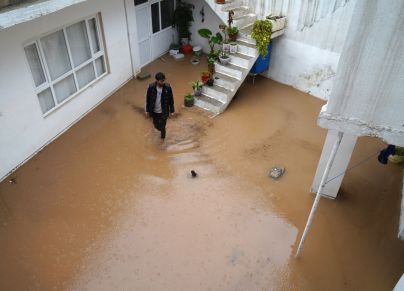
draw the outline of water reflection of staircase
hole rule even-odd
[[[214,0],[205,0],[223,23],[227,23],[228,11],[234,10],[233,25],[239,27],[239,35],[237,41],[238,46],[237,53],[230,55],[230,63],[224,66],[218,62],[215,63],[215,73],[214,77],[215,81],[213,87],[203,86],[202,96],[195,98],[195,105],[209,111],[218,114],[223,112],[229,104],[251,69],[258,57],[258,51],[255,44],[255,40],[251,38],[251,33],[252,25],[257,18],[256,14],[252,13],[248,5],[245,5],[245,1],[236,0],[230,1],[226,1],[226,4],[216,4]],[[284,28],[273,31],[271,38],[274,38],[284,33]]]

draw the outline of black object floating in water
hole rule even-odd
[[[191,170],[191,174],[192,178],[198,177],[197,176],[198,174],[193,170]]]

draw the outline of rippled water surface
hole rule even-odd
[[[0,290],[387,290],[392,288],[404,269],[404,243],[396,240],[402,169],[394,165],[382,166],[373,160],[347,174],[339,198],[334,201],[323,199],[301,259],[296,261],[293,256],[314,197],[309,191],[326,132],[316,126],[316,117],[324,102],[286,86],[258,77],[254,85],[247,80],[226,112],[214,118],[201,110],[182,108],[182,97],[190,88],[190,82],[197,79],[204,65],[191,66],[187,60],[176,62],[167,57],[156,61],[147,68],[153,75],[157,70],[164,70],[174,90],[177,115],[168,121],[166,141],[162,142],[142,110],[147,81],[131,81],[17,171],[0,184]],[[351,161],[356,163],[383,146],[382,142],[368,138],[360,138]],[[267,173],[274,164],[286,167],[286,174],[276,182],[267,177]],[[198,172],[198,178],[191,179],[190,170]],[[10,178],[16,178],[17,184],[8,183]]]

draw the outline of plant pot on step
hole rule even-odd
[[[222,48],[223,51],[227,53],[230,52],[230,44],[228,43],[223,43]]]
[[[193,81],[192,86],[194,94],[194,96],[201,96],[202,92],[202,87],[203,85],[201,81],[198,80],[194,82]],[[209,74],[208,77],[209,79]],[[206,81],[207,82],[208,78]]]
[[[207,84],[208,80],[209,80],[210,76],[209,72],[205,71],[207,72],[202,72],[201,79],[201,80],[203,84]]]
[[[233,26],[235,27],[229,27],[227,30],[228,35],[230,43],[231,42],[235,42],[237,39],[239,31],[237,27]]]
[[[238,47],[237,43],[233,42],[231,43],[230,44],[230,53],[233,54],[237,53],[237,49]]]
[[[207,85],[209,86],[213,86],[214,82],[214,80],[215,79],[211,78],[207,81]]]
[[[194,97],[191,93],[187,93],[184,97],[184,106],[187,107],[192,107],[194,104]]]
[[[225,4],[225,0],[216,0],[215,2],[218,4]]]
[[[223,65],[227,65],[230,61],[230,57],[227,55],[223,55],[219,56],[220,63]]]
[[[208,65],[208,71],[210,75],[213,75],[215,72],[215,64],[213,63],[211,64],[210,62]]]

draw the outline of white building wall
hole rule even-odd
[[[188,0],[185,2],[192,3],[195,7],[193,12],[194,20],[190,28],[191,36],[191,44],[194,46],[198,45],[202,47],[204,53],[209,53],[210,49],[207,39],[203,38],[197,33],[200,28],[207,28],[211,30],[215,34],[220,31],[219,24],[222,23],[220,19],[210,7],[209,4],[204,1],[192,0]],[[204,13],[204,21],[202,24],[202,17],[200,13],[203,7]],[[218,47],[215,48],[218,49]]]
[[[404,37],[402,32],[404,28],[404,1],[382,1],[370,2],[363,0],[357,0],[351,25],[339,66],[332,94],[328,103],[323,108],[319,116],[318,123],[321,127],[338,130],[352,135],[361,136],[367,135],[381,138],[388,143],[404,147]]]
[[[53,13],[0,31],[0,180],[76,122],[94,107],[116,90],[133,76],[130,59],[130,53],[124,5],[124,1],[90,0]],[[46,33],[94,14],[101,11],[105,40],[105,45],[109,66],[109,74],[96,82],[90,87],[44,118],[37,97],[34,91],[34,84],[23,47],[26,42]]]
[[[322,99],[328,100],[332,87],[338,64],[339,59],[345,40],[352,16],[353,8],[356,0],[318,0],[314,1],[304,0],[250,0],[251,5],[256,8],[256,13],[263,17],[270,14],[287,16],[287,28],[284,35],[273,40],[273,45],[270,68],[264,75],[270,78]]]

